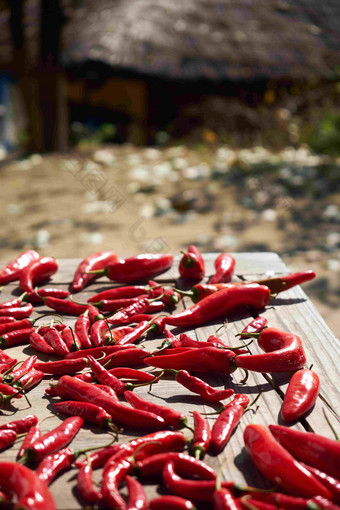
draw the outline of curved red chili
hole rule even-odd
[[[91,327],[90,332],[91,343],[94,347],[98,347],[102,345],[103,345],[103,339],[105,334],[109,329],[108,322],[107,324],[106,320],[101,319],[93,323]]]
[[[78,304],[70,300],[65,299],[61,299],[53,297],[47,297],[43,299],[45,305],[61,314],[69,315],[73,315],[77,316],[82,314],[87,311],[87,305]]]
[[[96,270],[101,270],[105,268],[108,264],[117,260],[117,255],[113,252],[107,251],[105,252],[99,252],[92,254],[80,262],[79,266],[77,268],[73,278],[72,287],[72,291],[77,292],[81,290],[92,280],[96,278],[96,274],[89,274],[89,271]]]
[[[286,290],[293,288],[293,287],[314,279],[316,275],[314,271],[309,270],[307,271],[297,272],[289,274],[284,276],[265,279],[257,280],[258,283],[265,285],[270,289],[271,294],[277,294]]]
[[[35,368],[38,370],[40,370],[46,374],[57,375],[65,375],[74,374],[81,371],[87,367],[87,360],[84,358],[77,358],[75,359],[70,359],[66,360],[66,359],[56,361],[48,362],[40,362],[36,363]]]
[[[200,280],[204,278],[205,274],[205,264],[203,258],[201,254],[195,245],[190,245],[186,253],[184,253],[179,263],[179,273],[182,279],[195,280]]]
[[[42,434],[40,429],[38,425],[35,425],[31,427],[27,433],[21,446],[18,454],[18,458],[21,458],[25,453],[26,449],[30,448],[41,436]]]
[[[81,344],[75,333],[72,329],[71,327],[67,327],[61,331],[61,337],[69,351],[70,352],[79,351],[81,348]]]
[[[103,300],[122,300],[128,298],[134,298],[147,293],[150,287],[149,286],[140,286],[136,285],[134,286],[130,286],[118,287],[114,287],[101,292],[95,295],[88,299],[88,303],[94,303]]]
[[[94,487],[92,475],[93,472],[90,459],[89,461],[79,467],[77,479],[77,488],[80,495],[87,503],[94,504],[98,503],[102,500],[102,496],[101,492]]]
[[[276,441],[274,437],[264,426],[260,425],[251,424],[246,427],[244,434],[245,447],[252,458],[255,464],[264,476],[273,483],[278,485],[290,494],[308,498],[317,495],[321,495],[327,498],[331,498],[331,493],[312,475],[300,464],[291,455],[281,444]]]
[[[106,504],[111,508],[119,510],[126,510],[127,506],[118,489],[120,484],[124,479],[131,469],[133,461],[129,455],[133,455],[134,449],[131,445],[123,444],[119,452],[114,455],[114,462],[110,459],[104,467],[103,476],[101,487],[101,493]]]
[[[148,510],[148,502],[147,497],[142,485],[134,478],[126,474],[125,480],[127,485],[128,493],[128,501],[127,510]]]
[[[26,300],[33,304],[38,304],[43,303],[43,298],[48,297],[53,297],[61,299],[64,299],[70,296],[70,292],[64,289],[54,288],[39,288],[41,289],[36,289],[32,292],[30,294],[29,292]]]
[[[18,434],[22,434],[28,431],[31,427],[35,426],[38,422],[38,420],[37,416],[33,415],[28,415],[24,417],[24,418],[6,423],[0,426],[0,430],[12,430],[16,432]]]
[[[0,309],[0,317],[9,316],[15,319],[23,319],[28,317],[32,314],[33,310],[33,307],[31,303],[27,303],[25,306]]]
[[[98,362],[95,358],[88,354],[87,358],[89,363],[89,367],[90,367],[95,377],[100,383],[108,386],[114,389],[117,394],[123,394],[126,389],[126,383],[121,381]]]
[[[83,349],[89,349],[93,347],[89,336],[90,320],[88,316],[88,312],[86,309],[85,313],[81,314],[76,321],[74,326],[74,330],[75,334],[79,340],[81,345],[82,350]]]
[[[240,421],[244,413],[244,406],[238,404],[237,401],[231,402],[225,406],[225,408],[220,415],[219,415],[212,428],[211,435],[211,440],[210,444],[212,448],[216,453],[220,453],[224,448],[230,437],[232,433]]]
[[[273,328],[267,328],[261,331],[258,341],[258,345],[266,354],[246,355],[235,356],[235,364],[239,367],[258,372],[280,372],[293,371],[303,367],[306,362],[306,358],[301,339],[296,335]]]
[[[69,416],[78,416],[82,417],[85,421],[93,423],[100,427],[107,428],[113,428],[111,416],[105,410],[98,406],[92,403],[71,401],[64,401],[60,402],[57,402],[53,404],[56,409],[60,412]]]
[[[32,328],[28,328],[11,331],[2,335],[0,338],[0,346],[3,347],[9,347],[24,343],[28,343],[29,342],[29,338],[31,333],[35,330],[31,327]]]
[[[22,253],[15,259],[9,263],[3,268],[0,271],[0,285],[3,285],[12,281],[18,280],[22,271],[26,267],[34,261],[40,258],[39,254],[33,250],[29,250]]]
[[[132,347],[127,349],[123,349],[109,355],[100,362],[108,369],[116,367],[129,367],[136,366],[145,365],[145,356],[148,356],[150,353],[144,349],[137,349]]]
[[[251,338],[254,333],[256,334],[261,332],[267,325],[268,321],[265,317],[261,317],[259,316],[249,323],[242,331],[238,336],[242,337],[244,339]]]
[[[41,352],[49,354],[54,353],[54,348],[46,342],[42,335],[40,335],[38,331],[32,331],[32,332],[29,337],[29,342],[32,347]]]
[[[90,355],[97,359],[102,358],[103,354],[108,354],[114,353],[121,350],[134,349],[137,347],[132,344],[130,345],[112,345],[108,346],[92,347],[88,349],[84,349],[80,351],[74,352],[68,354],[65,359],[75,359],[85,357]]]
[[[70,352],[60,333],[54,328],[50,326],[44,333],[43,337],[46,342],[54,349],[54,352],[60,356],[65,357]]]
[[[209,283],[212,284],[225,283],[229,283],[231,280],[233,275],[236,262],[234,257],[227,253],[221,253],[216,259],[214,263],[215,268],[216,272],[214,276],[211,279]]]
[[[166,496],[161,496],[150,501],[149,504],[150,510],[196,510],[196,508],[191,501],[178,496],[170,495],[164,495]]]
[[[199,459],[203,458],[209,447],[211,439],[211,431],[210,426],[208,422],[198,411],[193,411],[194,429],[194,433],[193,438],[190,445],[190,450],[193,454],[195,458]]]
[[[138,476],[147,477],[151,477],[161,475],[164,467],[170,460],[174,462],[177,470],[180,474],[185,475],[189,474],[193,477],[199,478],[203,480],[216,481],[216,475],[213,469],[204,462],[200,460],[181,452],[169,451],[150,454],[144,458],[139,460],[135,463],[134,468]]]
[[[15,441],[17,437],[17,433],[13,430],[5,429],[7,430],[0,430],[0,450],[2,450],[12,445]]]
[[[57,272],[58,268],[58,262],[54,258],[50,257],[43,257],[34,261],[27,266],[23,269],[20,275],[20,291],[25,292],[32,293],[34,290],[34,285],[40,282],[49,278]]]
[[[222,489],[222,488],[216,490],[213,494],[212,498],[212,502],[214,510],[240,510],[237,502],[230,491],[226,488]]]
[[[318,375],[313,370],[307,369],[303,369],[294,373],[290,381],[286,391],[281,411],[282,418],[286,422],[294,421],[303,416],[312,408],[319,394],[320,382]]]
[[[176,381],[183,385],[186,388],[193,392],[198,394],[210,402],[215,403],[228,398],[234,394],[234,390],[230,389],[217,390],[211,386],[200,379],[191,375],[185,370],[179,370],[176,375]]]
[[[340,480],[334,478],[320,470],[302,463],[303,466],[310,472],[324,485],[329,489],[332,494],[332,500],[337,503],[340,503]]]

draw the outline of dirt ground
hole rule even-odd
[[[315,269],[318,277],[305,288],[319,311],[335,334],[340,335],[340,316],[338,312],[340,301],[340,169],[339,162],[313,156],[305,149],[294,150],[289,148],[275,155],[260,147],[239,151],[226,147],[201,147],[193,149],[183,146],[160,149],[120,145],[79,150],[65,154],[44,156],[34,155],[27,159],[1,162],[0,212],[3,220],[1,230],[1,261],[6,262],[25,249],[35,247],[41,255],[50,254],[56,257],[83,257],[93,252],[108,249],[116,251],[121,257],[144,251],[165,251],[178,252],[191,243],[197,244],[202,251],[274,251],[280,254],[290,270]]]

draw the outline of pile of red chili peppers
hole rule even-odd
[[[287,372],[292,374],[283,402],[281,416],[285,423],[295,422],[312,410],[318,396],[320,384],[317,374],[309,368],[301,339],[297,335],[270,326],[261,314],[273,296],[315,277],[315,273],[309,271],[244,283],[232,283],[236,262],[232,255],[223,252],[215,259],[215,274],[209,278],[209,283],[196,283],[189,292],[158,283],[150,278],[171,268],[174,258],[169,254],[146,254],[119,260],[114,252],[95,253],[82,261],[77,268],[71,287],[73,292],[79,292],[100,276],[105,275],[119,284],[91,296],[84,304],[59,287],[38,287],[58,271],[58,261],[29,250],[0,270],[0,286],[18,280],[21,293],[19,297],[0,303],[0,408],[15,408],[14,401],[23,396],[46,376],[54,377],[46,392],[57,412],[68,417],[44,434],[35,414],[0,425],[0,450],[11,447],[18,438],[24,436],[16,462],[0,461],[0,502],[9,504],[16,494],[16,508],[53,510],[56,506],[48,486],[62,471],[77,467],[77,490],[81,503],[123,510],[192,509],[196,507],[234,510],[253,509],[340,509],[340,443],[316,434],[298,431],[279,425],[264,426],[252,424],[245,427],[244,436],[245,447],[258,469],[276,488],[270,492],[221,480],[203,459],[206,454],[216,455],[223,451],[236,427],[257,399],[251,402],[247,394],[237,393],[231,388],[217,389],[204,381],[205,374],[232,374],[237,368],[263,373]],[[195,409],[192,417],[133,389],[157,383],[162,378],[169,378],[192,393],[193,397],[219,407],[213,426]],[[218,319],[224,321],[233,313],[249,316],[249,310],[258,315],[239,334],[241,345],[229,346],[214,333],[203,342],[192,338],[183,331],[177,337],[167,327],[192,328]],[[113,436],[111,443],[82,458],[86,451],[73,449],[68,446],[85,423],[108,430]],[[192,244],[180,260],[179,273],[183,282],[198,282],[205,277],[205,262],[198,249]],[[148,501],[142,482],[150,478],[160,480],[170,493]],[[20,362],[2,350],[20,344],[28,345],[36,352]],[[115,442],[122,428],[141,429],[144,435],[130,442]],[[151,333],[165,336],[165,340],[150,353],[141,342]],[[174,309],[182,294],[191,296],[195,305],[170,315],[161,312]],[[45,305],[46,315],[31,320],[34,305]],[[93,481],[93,472],[102,468],[102,481],[98,488]],[[252,355],[247,347],[252,340],[264,353]],[[63,315],[76,316],[72,327],[64,322]],[[127,489],[127,500],[119,491],[124,483]],[[181,430],[187,428],[192,432],[190,441]]]

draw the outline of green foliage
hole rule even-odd
[[[308,139],[308,143],[311,149],[318,153],[333,156],[340,156],[340,114],[328,113],[321,121],[315,130],[311,134]]]

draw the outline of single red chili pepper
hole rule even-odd
[[[15,388],[9,385],[4,383],[0,383],[0,405],[6,405],[10,402],[9,398],[7,400],[7,397],[11,397],[21,398],[22,396],[20,392]]]
[[[28,372],[24,375],[18,380],[13,383],[13,386],[24,389],[26,391],[36,385],[40,383],[45,374],[41,371],[34,368]]]
[[[261,492],[257,490],[253,492],[249,491],[250,498],[246,501],[248,501],[255,506],[258,502],[262,502],[274,505],[274,508],[279,508],[283,510],[305,510],[309,507],[307,499],[292,496],[281,493],[275,492]]]
[[[17,320],[13,317],[12,317],[2,316],[4,317],[0,317],[0,323],[1,325],[4,324],[12,323],[16,321]]]
[[[59,450],[67,445],[74,437],[83,425],[84,421],[81,417],[77,416],[75,417],[66,418],[62,423],[52,430],[43,435],[28,448],[26,449],[24,454],[19,461],[20,463],[33,462],[39,461],[46,456]]]
[[[306,358],[301,339],[296,335],[273,328],[267,328],[261,331],[258,341],[258,345],[266,354],[246,355],[235,356],[235,364],[239,367],[257,372],[286,372],[296,370],[303,367],[306,362]]]
[[[22,253],[14,260],[9,263],[3,268],[0,271],[0,285],[3,285],[12,281],[18,280],[23,269],[31,263],[31,262],[40,258],[39,254],[33,250],[29,250]]]
[[[39,317],[35,319],[24,318],[24,319],[9,323],[0,325],[0,335],[7,333],[11,331],[15,331],[15,330],[31,328],[36,322],[41,317]]]
[[[51,277],[51,276],[57,272],[58,268],[58,262],[54,258],[50,257],[44,257],[32,262],[21,271],[20,278],[20,290],[23,292],[27,292],[32,293],[34,290],[34,284],[36,284]]]
[[[75,375],[74,377],[78,378],[83,381],[88,382],[90,383],[95,382],[95,378],[92,372],[85,372],[87,373],[83,373]]]
[[[3,350],[0,349],[0,363],[8,364],[11,367],[17,364],[17,359],[15,359],[6,354]]]
[[[38,425],[36,425],[31,427],[27,433],[21,446],[18,454],[18,458],[20,458],[24,455],[25,451],[29,448],[40,438],[42,434],[40,429]]]
[[[81,344],[81,348],[84,349],[88,349],[93,347],[89,336],[90,320],[88,316],[88,312],[86,309],[85,313],[81,314],[77,319],[74,326],[74,331]]]
[[[70,296],[70,292],[66,290],[57,288],[39,288],[41,289],[36,289],[32,292],[28,293],[26,300],[33,304],[38,304],[43,303],[43,298],[48,297],[52,297],[62,299],[64,299]]]
[[[29,338],[29,342],[32,347],[41,352],[49,354],[54,353],[54,348],[48,344],[41,334],[40,335],[37,331],[33,331],[30,335]]]
[[[249,323],[242,331],[238,336],[242,337],[244,339],[251,338],[254,333],[256,334],[261,332],[267,325],[268,321],[265,317],[261,317],[259,316]]]
[[[142,485],[134,478],[126,474],[125,480],[127,485],[128,493],[128,501],[127,510],[137,510],[135,509],[144,510],[148,510],[148,502],[147,497]]]
[[[182,279],[187,280],[200,280],[204,278],[205,274],[205,264],[203,258],[201,254],[195,245],[190,245],[186,253],[183,252],[183,256],[179,263],[179,273]]]
[[[94,504],[98,503],[102,500],[102,496],[101,492],[94,487],[92,474],[93,472],[91,464],[91,460],[89,459],[86,464],[80,466],[77,477],[77,489],[80,495],[87,503]]]
[[[316,468],[307,465],[303,463],[300,463],[311,473],[324,485],[329,489],[332,494],[332,500],[337,503],[340,503],[340,480],[337,479],[331,476]]]
[[[106,320],[101,319],[93,323],[91,327],[90,332],[91,343],[94,347],[98,347],[102,345],[103,345],[103,340],[105,333],[109,330],[109,326]]]
[[[39,479],[35,472],[25,466],[21,465],[17,462],[0,462],[0,487],[9,492],[15,494],[17,498],[16,509],[23,508],[38,510],[54,510],[56,509],[53,498],[46,484]]]
[[[308,498],[317,495],[321,495],[329,499],[331,498],[331,492],[323,485],[310,473],[303,466],[297,462],[287,450],[277,442],[272,434],[262,425],[251,424],[246,427],[244,434],[245,447],[252,458],[255,464],[264,476],[273,483],[277,484],[284,490],[293,495],[300,496]]]
[[[17,437],[17,433],[13,430],[5,429],[7,430],[0,430],[0,450],[3,450],[8,447],[12,445],[15,441]]]
[[[85,305],[78,304],[70,300],[65,299],[61,299],[53,297],[45,297],[44,300],[44,304],[50,308],[53,309],[59,313],[67,315],[73,315],[77,316],[82,314],[87,311],[87,306]]]
[[[208,421],[197,411],[193,411],[194,429],[194,433],[193,438],[190,445],[190,450],[196,459],[200,459],[203,458],[209,447],[211,439],[211,430]]]
[[[226,288],[207,297],[205,299],[189,308],[172,316],[163,318],[163,323],[183,327],[187,327],[200,325],[222,316],[227,316],[230,311],[236,308],[250,306],[257,309],[262,309],[268,304],[270,297],[269,288],[255,284],[246,284],[236,287]]]
[[[0,426],[0,430],[12,430],[18,434],[22,434],[28,432],[29,429],[34,426],[38,423],[38,419],[37,416],[33,415],[28,415],[18,420],[12,421],[7,423]]]
[[[139,323],[143,321],[150,321],[156,318],[153,316],[149,314],[145,314],[141,313],[143,314],[137,314],[122,320],[121,321],[122,324]]]
[[[5,316],[9,316],[15,319],[23,319],[28,317],[32,314],[33,310],[33,307],[31,303],[27,303],[25,306],[8,308],[0,309],[0,316],[4,317]]]
[[[172,450],[168,450],[157,453],[153,453],[143,458],[136,461],[134,465],[134,470],[138,477],[152,477],[161,475],[164,467],[169,460],[172,460],[176,462],[176,468],[183,474],[190,473],[190,475],[207,480],[215,480],[216,476],[212,468],[211,468],[205,463],[186,454]]]
[[[196,510],[196,508],[190,500],[182,498],[178,496],[170,495],[164,495],[166,496],[161,496],[154,499],[149,502],[150,510]]]
[[[59,332],[63,331],[67,326],[67,325],[63,323],[59,323],[55,322],[54,324],[53,320],[50,325],[42,326],[38,327],[37,330],[41,335],[43,335],[48,331],[49,331],[52,326],[55,329]],[[40,316],[38,319],[41,318]]]
[[[294,373],[288,385],[281,410],[281,415],[284,421],[287,422],[294,421],[303,416],[312,408],[319,394],[320,382],[318,375],[313,370],[307,369],[303,369]]]
[[[8,374],[3,377],[2,376],[2,381],[9,384],[12,383],[17,380],[33,368],[35,364],[37,359],[37,355],[34,355],[29,357],[21,364],[20,368],[13,370]]]
[[[147,331],[154,329],[150,323],[146,321],[142,321],[144,322],[139,323],[132,331],[123,337],[119,340],[119,345],[133,344],[135,342],[141,338],[144,333],[145,335]]]
[[[110,458],[121,449],[123,443],[118,444],[116,443],[112,445],[99,450],[97,450],[88,456],[88,459],[91,463],[91,468],[95,469],[103,467]],[[87,459],[83,460],[77,460],[75,463],[76,467],[79,468],[82,466],[87,465]]]
[[[89,274],[89,271],[96,270],[100,270],[105,268],[108,264],[117,260],[117,255],[113,252],[108,251],[104,252],[99,252],[92,254],[83,260],[78,266],[73,278],[72,287],[72,292],[78,292],[82,290],[90,281],[96,278],[96,274]]]
[[[297,459],[311,466],[321,470],[337,479],[340,479],[340,442],[314,433],[294,430],[288,427],[277,425],[270,425],[269,427],[276,440]]]
[[[127,506],[124,500],[119,493],[119,484],[123,481],[127,474],[131,469],[133,461],[129,455],[133,455],[134,448],[130,445],[125,444],[114,456],[115,457],[114,462],[108,461],[109,466],[105,465],[103,473],[103,478],[101,486],[101,493],[106,504],[111,508],[118,510],[126,510]]]
[[[163,480],[167,488],[168,488],[177,495],[186,498],[190,498],[199,501],[211,501],[212,496],[216,488],[216,480],[206,480],[208,479],[199,480],[185,479],[180,477],[175,471],[175,466],[176,464],[174,460],[169,460],[165,465],[163,469]],[[231,489],[234,487],[234,482],[222,482],[221,487]],[[199,462],[197,460],[192,458],[195,462]]]
[[[318,505],[311,508],[317,508],[317,510],[321,509],[321,510],[325,509],[326,510],[340,510],[340,506],[336,505],[330,501],[328,499],[321,496],[314,496],[309,502],[310,505],[314,504]]]
[[[51,327],[46,331],[45,330],[43,337],[46,342],[54,349],[55,353],[59,355],[60,356],[65,357],[70,352],[60,333],[55,329],[55,328]]]
[[[129,367],[136,366],[145,365],[145,356],[148,356],[150,353],[144,349],[128,348],[129,349],[124,349],[107,356],[107,357],[100,361],[108,370],[115,367]]]
[[[25,291],[20,297],[16,298],[14,298],[11,300],[0,303],[0,307],[1,309],[6,308],[20,307],[24,299],[27,294]]]
[[[65,359],[75,359],[85,357],[90,355],[97,359],[103,357],[103,354],[109,354],[114,353],[118,351],[129,349],[134,349],[137,347],[132,344],[130,345],[115,345],[95,347],[90,348],[68,354]]]
[[[129,319],[136,314],[140,314],[147,310],[151,301],[147,298],[141,297],[143,298],[139,298],[136,302],[120,311],[115,313],[112,317],[107,317],[107,323],[116,325],[121,323]]]
[[[98,381],[103,384],[109,386],[114,389],[117,394],[123,394],[126,389],[126,383],[122,382],[115,376],[107,370],[93,357],[89,355],[87,357],[89,364],[89,366]]]
[[[235,355],[233,352],[226,349],[220,349],[212,347],[198,349],[194,348],[187,348],[182,352],[173,354],[154,356],[144,358],[144,362],[149,365],[164,369],[170,368],[176,370],[182,370],[206,372],[220,372],[226,374],[232,373],[236,368],[233,362]]]
[[[210,335],[207,340],[207,342],[203,342],[202,348],[204,345],[209,346],[213,346],[218,348],[222,348],[231,350],[237,354],[237,355],[250,353],[249,352],[248,350],[243,348],[244,347],[249,344],[244,344],[239,346],[233,347],[226,344],[217,336],[215,335]]]
[[[69,416],[78,416],[82,417],[85,421],[96,424],[100,427],[105,428],[109,428],[114,429],[111,417],[105,410],[100,407],[96,405],[91,403],[71,401],[65,401],[59,402],[53,404],[56,409],[60,412]]]
[[[105,268],[106,269],[90,273],[100,275],[104,275],[113,280],[123,283],[127,283],[146,278],[148,278],[156,274],[162,273],[171,267],[173,262],[173,256],[169,254],[142,254],[135,257],[131,257],[126,259],[121,259],[116,262],[108,264]]]
[[[36,363],[35,367],[37,370],[41,370],[44,374],[59,375],[67,375],[74,374],[81,371],[87,367],[87,362],[86,358],[77,358],[75,359],[65,359],[56,361],[48,362],[40,362]]]
[[[258,500],[260,499],[255,500],[252,495],[245,495],[238,499],[241,510],[277,510],[277,505],[276,505]]]
[[[129,403],[136,409],[144,410],[155,414],[163,418],[165,422],[166,426],[171,426],[176,429],[180,429],[184,427],[188,427],[187,421],[188,422],[187,418],[185,414],[172,408],[160,405],[146,400],[141,397],[130,391],[125,391],[124,396]]]
[[[151,303],[150,303],[147,308],[146,311],[149,313],[157,313],[162,311],[165,309],[165,305],[163,301],[155,301]]]
[[[90,304],[86,305],[88,306],[88,316],[90,320],[91,325],[92,324],[96,321],[102,320],[104,317],[101,313],[99,309],[95,305],[90,303]]]
[[[93,403],[101,407],[110,414],[113,420],[123,425],[135,426],[136,422],[140,428],[160,428],[164,427],[165,423],[161,417],[146,411],[133,409],[115,400],[94,385],[82,381],[68,376],[64,376],[59,379],[57,386],[58,394],[63,398]]]
[[[141,382],[149,382],[154,381],[155,376],[152,373],[134,369],[127,367],[117,367],[110,370],[109,371],[110,373],[119,378],[121,378],[140,381]]]
[[[20,344],[24,343],[28,343],[29,339],[31,333],[35,331],[34,330],[31,326],[31,328],[22,329],[11,331],[2,335],[0,338],[0,346],[3,347],[11,347]]]
[[[79,340],[76,336],[74,332],[71,327],[66,327],[61,333],[61,337],[69,351],[70,352],[79,351],[81,348],[81,344]]]
[[[113,300],[103,299],[99,301],[93,303],[102,311],[109,312],[116,312],[122,309],[137,303],[140,299],[145,298],[149,298],[148,294],[143,294],[139,296],[132,298],[126,298]]]
[[[176,381],[181,384],[190,391],[198,394],[210,402],[216,403],[220,401],[228,398],[234,394],[234,390],[231,389],[217,390],[211,386],[200,379],[191,375],[187,370],[181,370],[176,373]]]
[[[228,489],[224,488],[225,489],[219,488],[213,494],[212,498],[212,502],[214,510],[240,510],[237,502],[232,494]]]
[[[314,271],[309,270],[307,271],[297,272],[289,274],[284,276],[258,280],[256,281],[262,285],[266,285],[270,290],[271,294],[277,294],[284,291],[288,290],[296,286],[311,280],[315,278],[316,275]]]
[[[104,341],[105,345],[109,341],[111,341],[111,336],[116,344],[117,343],[123,338],[123,337],[132,332],[134,328],[129,326],[121,326],[116,328],[112,329],[104,335]]]
[[[233,256],[227,253],[221,253],[216,259],[214,263],[215,268],[216,272],[214,276],[211,279],[209,283],[212,284],[225,283],[229,283],[231,280],[233,275],[236,262]]]
[[[152,280],[148,280],[149,289],[148,294],[151,299],[158,297],[164,304],[168,306],[172,306],[178,303],[180,299],[180,296],[178,292],[171,288],[166,288],[160,285],[156,282]]]
[[[88,299],[88,302],[93,303],[103,300],[120,300],[128,298],[134,298],[144,294],[149,291],[149,286],[126,286],[122,287],[116,287],[108,289],[95,295]]]

